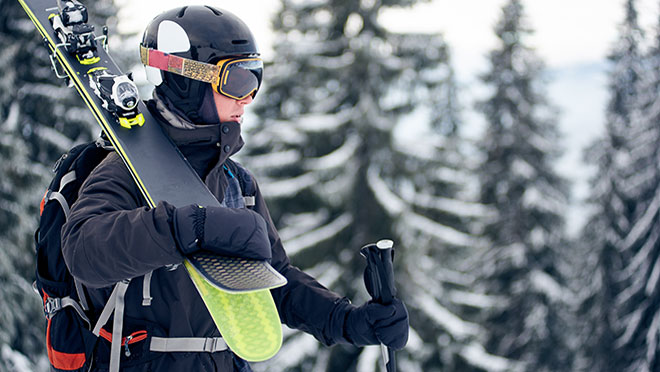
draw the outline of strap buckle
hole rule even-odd
[[[44,313],[46,317],[46,318],[50,320],[58,311],[62,309],[62,302],[61,298],[58,298],[48,297],[45,302],[44,305]]]
[[[219,347],[223,350],[226,349],[226,345],[223,339],[221,338],[206,338],[204,343],[203,350],[205,352],[213,353],[214,352],[219,351],[218,348]],[[219,345],[218,344],[219,340],[222,340]]]

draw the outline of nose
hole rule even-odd
[[[248,104],[252,103],[253,99],[253,97],[254,96],[250,95],[245,98],[241,100],[238,100],[238,103],[241,105],[248,105]]]

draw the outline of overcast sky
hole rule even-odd
[[[594,140],[602,131],[605,105],[608,97],[606,72],[608,67],[605,59],[617,37],[617,29],[624,16],[624,0],[525,0],[524,4],[529,23],[536,32],[527,42],[534,48],[547,65],[547,86],[550,100],[561,112],[559,120],[564,139],[565,155],[558,167],[561,173],[575,182],[574,194],[579,200],[588,194],[587,178],[591,172],[581,161],[583,148]],[[380,21],[394,31],[441,32],[450,45],[453,63],[461,86],[462,102],[466,110],[465,121],[478,126],[481,118],[469,110],[475,99],[484,98],[477,76],[487,69],[486,53],[495,46],[494,26],[501,14],[501,7],[507,0],[435,0],[410,8],[387,10],[381,14]],[[272,34],[269,28],[272,15],[279,5],[279,1],[269,0],[232,1],[228,0],[207,0],[208,4],[232,11],[247,23],[255,35],[265,59],[271,59]],[[162,11],[185,4],[199,4],[203,2],[166,0],[154,1],[140,1],[118,0],[123,5],[120,16],[120,26],[140,32],[152,18]],[[641,26],[648,30],[648,36],[653,40],[660,1],[637,0]],[[569,224],[576,232],[585,217],[584,209],[578,205],[569,216]]]

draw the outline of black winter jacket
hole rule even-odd
[[[176,245],[172,230],[172,218],[175,207],[161,200],[156,208],[149,209],[125,165],[116,153],[111,153],[94,171],[82,186],[79,198],[72,207],[70,217],[62,229],[63,253],[68,266],[73,275],[88,287],[93,309],[97,317],[108,299],[114,283],[126,279],[133,279],[127,291],[123,335],[141,334],[145,329],[150,336],[169,337],[218,337],[219,333],[185,270],[181,265],[183,257]],[[332,292],[290,263],[257,185],[255,210],[266,220],[272,249],[272,265],[288,279],[288,285],[271,291],[282,322],[291,327],[306,331],[326,345],[346,341],[343,336],[343,321],[350,306],[349,301]],[[216,197],[222,202],[228,183],[222,166],[228,154],[222,154],[223,143],[240,134],[239,123],[223,123],[194,130],[175,129],[167,124],[162,124]],[[156,353],[148,351],[148,339],[129,346],[133,351],[128,358],[122,353],[121,368],[126,371],[234,371],[234,356],[231,352],[203,353]],[[110,343],[101,339],[97,352],[95,370],[107,370]],[[143,306],[143,276],[151,271],[151,306]],[[111,333],[112,320],[103,328]]]

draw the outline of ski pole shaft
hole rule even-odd
[[[396,289],[394,285],[393,262],[393,242],[390,240],[381,240],[374,244],[369,244],[361,248],[361,253],[367,260],[368,270],[372,271],[371,279],[372,297],[374,301],[383,304],[390,304],[393,298],[396,294]],[[381,344],[381,350],[383,357],[383,363],[387,372],[396,372],[396,364],[394,350]]]

